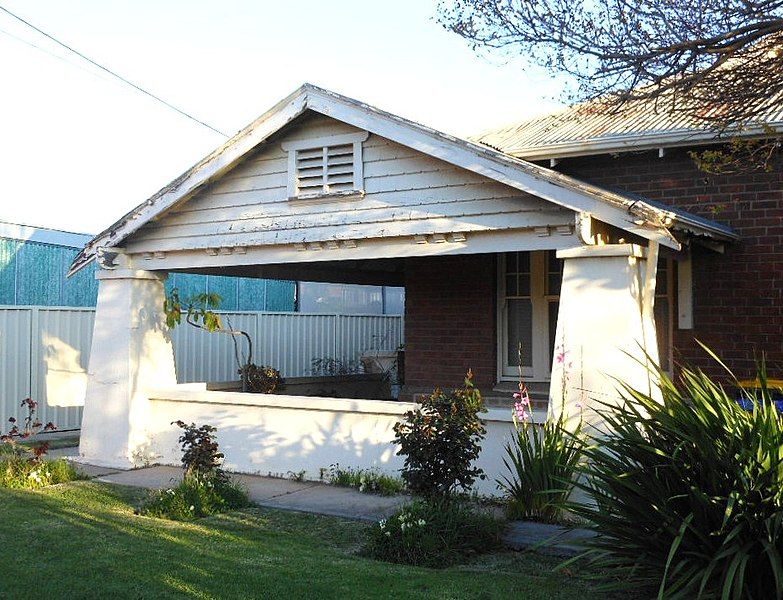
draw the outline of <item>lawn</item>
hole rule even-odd
[[[366,525],[341,519],[253,508],[187,524],[137,516],[132,511],[144,493],[137,489],[83,481],[54,486],[38,491],[0,490],[0,598],[155,598],[178,597],[207,598],[547,598],[603,598],[579,575],[551,572],[557,561],[531,554],[502,553],[481,558],[466,566],[439,571],[387,564],[357,556]]]

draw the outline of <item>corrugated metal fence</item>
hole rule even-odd
[[[73,402],[67,399],[77,397],[85,384],[95,310],[87,308],[20,307],[0,307],[0,431],[5,430],[8,416],[23,417],[19,405],[24,398],[31,397],[40,402],[39,417],[42,421],[53,421],[61,429],[79,428],[81,420],[81,406],[62,406]],[[332,358],[347,362],[357,361],[364,352],[393,350],[403,343],[403,317],[384,315],[334,315],[289,313],[222,313],[235,329],[241,329],[249,333],[254,343],[253,363],[271,365],[280,370],[285,378],[310,374],[314,358]],[[238,377],[232,336],[208,333],[183,325],[174,330],[173,338],[179,382],[234,380]]]

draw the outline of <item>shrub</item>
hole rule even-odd
[[[27,409],[27,415],[20,425],[15,417],[8,418],[11,427],[7,433],[0,435],[0,487],[33,489],[83,478],[65,459],[49,460],[45,458],[49,448],[49,442],[35,442],[36,435],[42,431],[52,431],[57,428],[51,421],[45,425],[37,418],[37,402],[27,397],[20,406]]]
[[[215,427],[206,424],[199,427],[193,423],[189,425],[179,420],[172,423],[183,429],[182,435],[178,438],[183,454],[181,459],[186,475],[204,475],[214,473],[222,474],[221,467],[224,456],[219,450],[218,442],[214,438],[213,434],[217,431]]]
[[[270,366],[260,366],[253,364],[247,364],[239,372],[242,376],[246,384],[248,392],[270,394],[274,393],[284,382],[279,371]]]
[[[330,484],[357,488],[360,492],[373,493],[385,496],[397,495],[405,491],[404,482],[399,478],[390,476],[379,472],[375,469],[363,469],[341,468],[338,464],[334,464],[329,467],[328,476]]]
[[[356,361],[344,361],[340,359],[328,357],[315,358],[311,362],[311,374],[314,376],[343,376],[361,373],[361,369],[359,365]]]
[[[229,476],[221,467],[224,456],[219,450],[219,446],[213,435],[216,431],[215,427],[208,425],[197,426],[193,422],[189,425],[180,420],[172,423],[184,430],[179,439],[183,453],[182,460],[184,475],[182,482],[173,488],[153,491],[137,512],[139,514],[182,521],[188,521],[228,510],[245,507],[250,504],[247,492],[240,484],[233,482]]]
[[[495,549],[499,543],[501,523],[488,512],[479,512],[464,501],[453,499],[446,501],[416,501],[406,506],[387,519],[381,520],[370,529],[364,552],[370,557],[391,562],[430,567],[444,567],[458,563],[472,556]]]
[[[657,588],[660,598],[782,598],[783,586],[783,418],[775,411],[767,385],[763,363],[759,370],[760,388],[753,412],[741,409],[735,395],[698,370],[683,368],[677,385],[661,370],[656,371],[661,384],[662,402],[642,391],[624,387],[625,404],[614,407],[604,406],[601,410],[608,432],[586,447],[585,482],[578,484],[589,496],[588,500],[574,504],[572,510],[589,520],[601,536],[589,542],[593,561],[624,584]]]
[[[250,504],[247,492],[240,485],[214,473],[201,474],[195,473],[185,475],[180,484],[172,488],[153,491],[136,513],[143,515],[179,521],[189,521],[229,510],[243,508]]]
[[[540,426],[533,421],[528,410],[530,403],[526,389],[522,386],[515,406],[514,419],[516,434],[504,447],[505,451],[504,464],[508,473],[498,480],[498,486],[506,495],[506,514],[511,519],[527,519],[557,522],[562,520],[562,508],[574,488],[576,472],[582,457],[581,451],[584,444],[580,422],[572,433],[566,429],[567,419],[566,413],[562,410],[558,419],[548,419]]]
[[[6,434],[0,434],[0,444],[4,449],[4,454],[9,454],[19,458],[27,457],[30,462],[36,463],[42,461],[49,448],[49,442],[33,442],[38,433],[56,430],[56,426],[50,421],[45,426],[37,417],[37,409],[38,403],[30,398],[27,398],[19,405],[27,410],[27,414],[21,426],[15,417],[11,417],[7,420],[12,426]]]
[[[485,427],[477,414],[485,409],[481,395],[472,382],[472,374],[469,370],[462,387],[448,394],[438,389],[423,401],[419,409],[405,413],[403,420],[395,425],[395,442],[401,446],[398,454],[406,457],[402,477],[410,491],[426,498],[446,498],[459,489],[468,490],[477,478],[484,479],[483,470],[472,465],[480,453],[480,442],[485,434]]]

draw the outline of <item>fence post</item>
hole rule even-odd
[[[39,383],[40,385],[40,375],[39,371],[41,352],[41,340],[39,307],[31,307],[30,330],[30,351],[29,360],[30,388],[30,396],[36,401],[43,403],[45,399],[41,397]]]
[[[341,361],[343,360],[344,345],[341,333],[342,333],[343,318],[341,314],[336,314],[334,321],[334,359]]]

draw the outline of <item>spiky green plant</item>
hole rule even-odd
[[[574,488],[576,471],[582,456],[583,437],[580,423],[572,433],[567,430],[565,413],[561,413],[558,418],[548,419],[540,426],[531,420],[516,422],[516,433],[510,442],[505,443],[505,456],[503,460],[507,472],[497,482],[506,497],[506,515],[512,519],[530,519],[557,522],[562,520],[562,507]]]
[[[647,586],[661,598],[783,598],[783,420],[773,404],[763,361],[758,366],[758,391],[741,390],[732,374],[736,389],[721,385],[699,369],[683,368],[676,384],[663,370],[656,370],[663,399],[623,386],[625,404],[600,409],[607,426],[603,435],[595,434],[584,452],[588,460],[582,470],[586,477],[578,484],[590,498],[571,505],[569,509],[591,522],[599,537],[589,542],[591,559],[614,579],[608,585]],[[740,394],[755,401],[755,409],[749,412],[741,408],[736,400]]]

